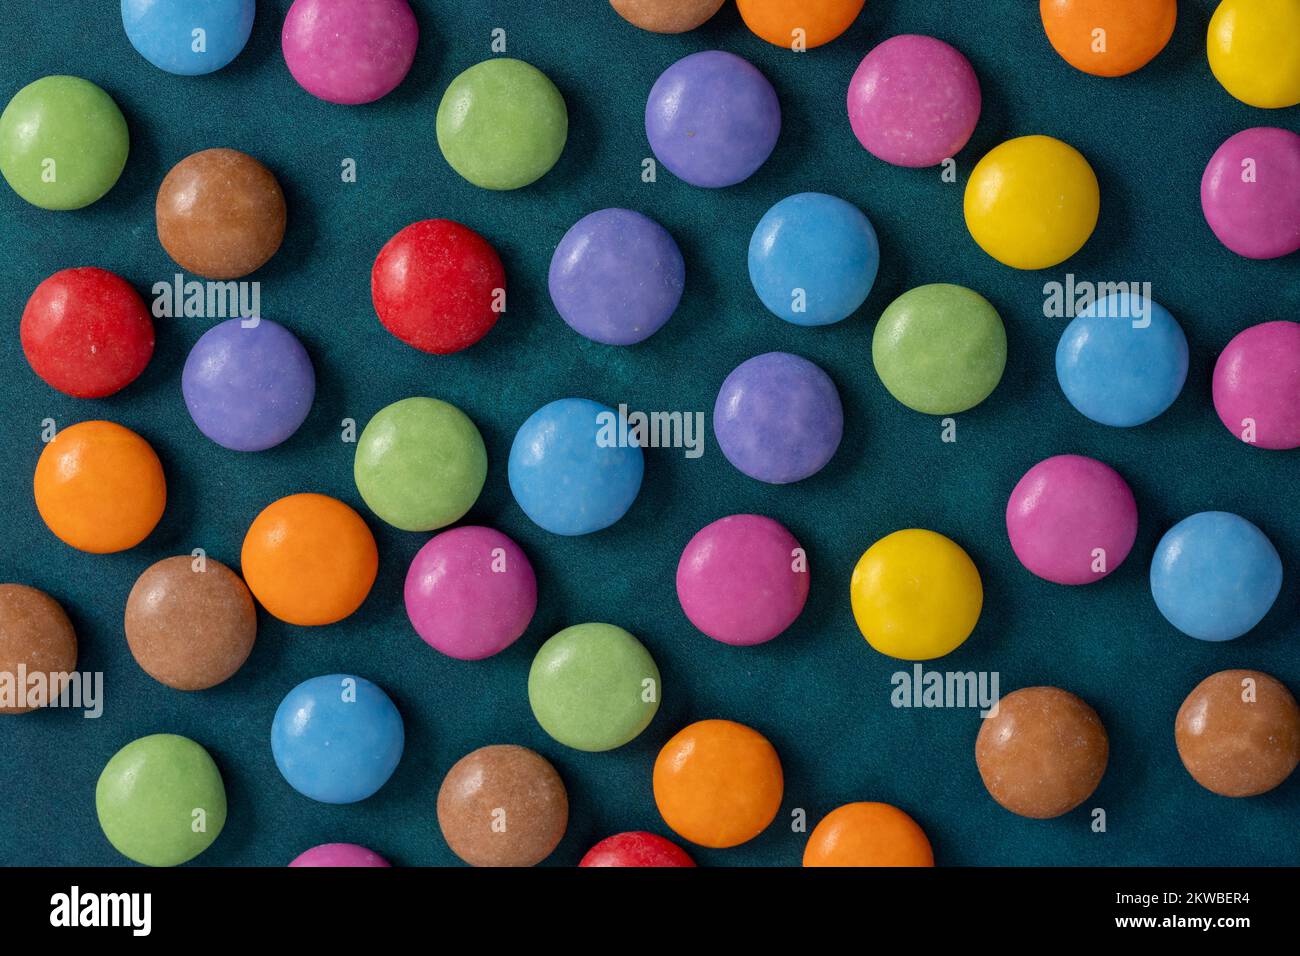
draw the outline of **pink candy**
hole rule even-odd
[[[390,867],[389,863],[377,854],[366,848],[355,844],[341,843],[333,843],[316,846],[302,853],[290,863],[288,867],[350,867],[377,868]]]
[[[420,30],[407,0],[295,0],[284,22],[281,40],[286,65],[299,85],[318,98],[338,104],[360,104],[375,101],[392,91],[402,82],[414,60]]]
[[[1288,321],[1272,321],[1247,328],[1231,340],[1217,361],[1213,377],[1213,398],[1216,411],[1226,427],[1240,439],[1266,449],[1292,449],[1300,447],[1300,324]]]
[[[1242,256],[1254,259],[1270,259],[1290,254],[1300,248],[1300,135],[1280,128],[1258,127],[1239,132],[1225,141],[1213,155],[1203,175],[1201,186],[1201,203],[1207,223],[1223,245]]]

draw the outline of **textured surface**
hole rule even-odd
[[[407,0],[296,0],[284,23],[281,40],[286,65],[302,88],[325,101],[349,105],[369,103],[390,93],[406,76],[414,60],[419,37],[418,24]]]

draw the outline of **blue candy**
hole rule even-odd
[[[324,803],[339,804],[358,802],[376,793],[388,780],[401,760],[404,744],[403,721],[396,707],[383,690],[368,680],[344,674],[334,674],[308,679],[291,690],[282,701],[272,722],[271,744],[274,761],[287,782],[305,796]]]
[[[121,0],[121,15],[126,34],[136,50],[152,64],[170,73],[182,75],[199,75],[213,72],[227,65],[241,52],[250,36],[255,16],[256,0]]]

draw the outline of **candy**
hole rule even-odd
[[[1019,269],[1044,269],[1065,261],[1081,249],[1096,227],[1100,206],[1099,188],[1096,176],[1085,158],[1074,148],[1049,136],[1035,135],[1011,139],[994,148],[979,161],[969,178],[964,197],[964,214],[969,233],[986,253],[1003,264]]]
[[[392,866],[375,852],[359,845],[344,843],[332,843],[315,846],[305,851],[287,865],[292,868],[306,867],[345,868],[386,868]]]
[[[872,49],[860,63],[849,84],[847,104],[850,123],[857,140],[874,156],[894,165],[917,168],[935,166],[956,155],[968,142],[977,124],[983,102],[977,76],[967,58],[950,44],[926,35],[902,35],[889,38]]]
[[[727,644],[743,646],[761,644],[776,637],[796,621],[807,600],[810,577],[805,552],[787,528],[769,518],[749,513],[721,518],[698,531],[683,550],[676,572],[676,588],[679,601],[690,622],[710,637]]]
[[[115,849],[133,861],[151,866],[175,866],[189,861],[209,847],[221,833],[227,818],[226,792],[220,773],[206,749],[188,738],[170,734],[157,734],[137,739],[123,747],[109,760],[98,780],[95,793],[96,811],[101,829]]]
[[[770,741],[753,729],[733,721],[713,719],[691,724],[671,738],[658,753],[653,772],[654,799],[661,815],[670,828],[689,841],[712,848],[725,848],[739,845],[759,835],[774,820],[783,798],[783,774],[779,758]]]
[[[487,527],[467,526],[444,531],[425,544],[412,561],[405,580],[404,601],[409,620],[421,638],[438,651],[460,660],[477,660],[492,656],[512,645],[526,631],[537,606],[537,585],[534,571],[524,552],[508,536]]]
[[[799,50],[816,47],[834,40],[850,27],[864,6],[865,0],[737,0],[737,5],[745,23],[754,34],[775,45]]]
[[[59,431],[42,451],[35,470],[34,491],[36,506],[43,521],[58,538],[78,550],[100,554],[122,551],[141,543],[160,521],[166,502],[166,484],[160,461],[147,441],[131,430],[108,421],[91,421],[75,424]]]
[[[512,444],[508,465],[509,485],[518,505],[533,522],[553,533],[570,536],[592,533],[613,525],[628,511],[638,495],[644,471],[643,453],[614,410],[588,399],[570,398],[551,402],[532,414],[521,426]]]
[[[776,145],[781,125],[781,110],[774,89],[762,73],[749,62],[730,53],[714,50],[692,54],[675,62],[658,77],[649,94],[645,114],[646,135],[655,157],[676,176],[695,186],[714,188],[733,185],[747,179],[764,163]]]
[[[1175,742],[1180,757],[1189,774],[1203,787],[1224,797],[1246,797],[1265,793],[1282,784],[1300,763],[1300,707],[1287,687],[1269,674],[1251,670],[1225,670],[1207,677],[1186,697],[1175,718]]]
[[[787,353],[773,352],[753,357],[735,368],[724,380],[713,408],[713,426],[720,449],[731,464],[750,477],[773,484],[794,483],[818,472],[832,459],[843,435],[843,409],[835,385],[823,370],[804,358]]]
[[[178,690],[201,690],[220,684],[235,674],[249,657],[256,637],[256,614],[251,595],[240,577],[221,563],[207,557],[195,558],[187,555],[166,558],[145,569],[133,586],[126,601],[124,629],[128,646],[137,663],[155,680]]]
[[[639,868],[694,867],[695,863],[685,851],[670,841],[655,834],[641,831],[633,831],[612,835],[595,844],[581,859],[578,867],[632,867]]]
[[[748,244],[748,268],[752,286],[769,311],[794,325],[817,326],[839,322],[852,314],[865,302],[876,277],[880,256],[876,234],[868,218],[854,206],[836,197],[820,193],[801,193],[787,197],[770,208],[757,225]]]
[[[1221,0],[1210,21],[1207,42],[1208,59],[1214,76],[1233,97],[1252,106],[1264,108],[1283,108],[1300,104],[1300,0]]]
[[[888,804],[873,802],[858,802],[844,805],[832,811],[819,822],[808,839],[803,858],[804,867],[932,867],[934,863],[933,853],[928,839],[918,824],[905,812]]]
[[[1201,181],[1201,204],[1206,221],[1220,242],[1235,253],[1251,259],[1269,259],[1288,255],[1300,248],[1300,134],[1273,127],[1257,127],[1236,133],[1218,148],[1207,165]]]
[[[277,446],[293,435],[309,414],[315,396],[315,374],[309,355],[294,334],[280,324],[264,319],[255,320],[229,319],[207,330],[189,352],[182,374],[182,391],[189,414],[202,433],[222,447],[238,451],[258,451]]]
[[[630,23],[644,30],[657,33],[673,34],[687,32],[701,25],[712,17],[724,4],[726,0],[610,0],[611,5],[618,14]]]
[[[1094,793],[1104,774],[1109,756],[1108,736],[1095,710],[1073,693],[1054,687],[1029,687],[1002,697],[995,712],[983,720],[975,745],[976,764],[985,786],[995,801],[1014,814],[1035,819],[1059,817],[1082,804]]]
[[[484,61],[464,71],[451,82],[439,105],[436,121],[437,142],[448,164],[467,181],[486,189],[507,190],[525,187],[545,175],[561,157],[567,138],[569,116],[561,93],[543,72],[523,61],[501,57]]]
[[[271,723],[271,746],[273,758],[284,779],[301,794],[319,802],[334,804],[354,803],[370,797],[385,785],[397,767],[404,749],[404,725],[399,711],[384,691],[367,679],[345,674],[329,674],[298,683],[282,700]]]
[[[1114,77],[1129,74],[1143,67],[1162,51],[1172,36],[1177,16],[1177,0],[1040,0],[1040,17],[1050,43],[1062,59],[1080,71],[1097,76]]]
[[[1068,401],[1087,418],[1105,425],[1130,428],[1148,422],[1163,413],[1178,397],[1186,379],[1189,361],[1188,343],[1182,328],[1164,307],[1135,293],[1113,293],[1098,301],[1091,302],[1069,323],[1058,343],[1055,362],[1058,381]]]
[[[233,149],[215,148],[193,153],[172,167],[160,185],[155,206],[158,239],[170,257],[184,269],[209,279],[237,279],[257,270],[273,256],[283,241],[286,219],[285,198],[274,175],[253,157]]]
[[[972,560],[960,546],[941,534],[921,529],[908,529],[892,533],[874,543],[860,558],[850,578],[851,606],[858,628],[873,648],[886,655],[900,659],[922,661],[944,656],[963,644],[978,622],[983,602],[982,580]]]
[[[989,396],[1001,380],[1007,357],[1006,333],[1001,318],[990,303],[974,291],[952,284],[931,284],[913,288],[897,298],[884,310],[872,336],[872,360],[877,373],[889,393],[908,408],[928,414],[949,415],[971,409]]]
[[[155,66],[169,73],[190,76],[212,73],[227,65],[237,57],[248,41],[255,20],[256,0],[121,0],[121,17],[127,37],[138,53]]]
[[[1012,549],[1024,567],[1037,576],[1059,584],[1082,585],[1101,579],[1119,567],[1128,555],[1136,538],[1138,519],[1136,502],[1129,486],[1116,471],[1096,459],[1075,455],[1060,455],[1043,460],[1029,469],[1013,489],[1006,510],[1006,525]]]
[[[1228,344],[1216,362],[1213,378],[1213,398],[1216,411],[1224,425],[1241,440],[1268,449],[1291,449],[1300,447],[1300,324],[1287,321],[1274,321],[1250,327],[1237,334]]]
[[[486,479],[487,465],[486,449],[477,427],[461,410],[448,403],[431,398],[413,397],[390,404],[374,415],[360,435],[354,459],[354,477],[358,491],[369,508],[384,521],[405,531],[428,531],[446,526],[460,519],[475,503]]]
[[[328,496],[306,493],[286,496],[265,507],[253,521],[245,537],[241,553],[241,565],[247,585],[260,604],[276,618],[297,625],[327,625],[346,618],[361,606],[374,583],[379,562],[374,538],[362,518],[346,504]]]
[[[628,346],[647,339],[668,321],[681,299],[685,281],[685,264],[676,243],[662,226],[638,212],[611,207],[586,215],[566,232],[551,259],[548,281],[551,300],[565,322],[574,330],[598,343]]]
[[[64,682],[62,675],[72,674],[76,665],[78,647],[75,632],[67,615],[57,601],[42,591],[24,585],[0,583],[0,715],[25,713],[59,698]]]
[[[285,19],[280,41],[287,68],[301,87],[319,99],[338,104],[363,104],[378,100],[396,88],[406,76],[414,60],[419,36],[418,23],[406,0],[295,0]]]
[[[1202,512],[1186,518],[1165,533],[1157,546],[1150,570],[1150,586],[1157,608],[1173,626],[1189,636],[1208,641],[1226,641],[1240,637],[1256,626],[1266,615],[1280,592],[1283,574],[1280,557],[1271,542],[1258,527],[1242,517],[1227,512]]]
[[[371,276],[372,302],[382,324],[391,334],[417,349],[434,354],[449,354],[470,347],[490,331],[505,308],[505,276],[501,260],[493,247],[477,233],[451,220],[436,219],[419,221],[402,229],[387,242],[375,260]]]
[[[564,835],[568,821],[568,799],[564,784],[552,765],[536,752],[517,745],[495,745],[479,748],[459,760],[445,776],[437,796],[437,814],[440,830],[453,853],[472,866],[509,867],[535,866],[551,854]]]
[[[38,376],[56,390],[78,398],[101,398],[116,393],[136,379],[146,367],[154,351],[154,330],[149,310],[137,292],[125,281],[109,271],[92,267],[59,270],[40,283],[27,302],[19,327],[24,356]]]
[[[574,625],[557,633],[542,645],[534,659],[528,676],[528,697],[533,714],[543,729],[558,742],[582,751],[599,752],[615,749],[634,739],[649,725],[658,709],[661,696],[661,677],[650,652],[630,633],[613,625],[598,623]]]

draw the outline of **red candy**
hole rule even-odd
[[[504,308],[505,275],[501,260],[491,245],[473,230],[450,220],[435,219],[412,223],[393,236],[378,254],[372,272],[372,301],[381,322],[394,336],[422,351],[438,354],[450,354],[473,345],[493,327]]]
[[[52,274],[35,289],[24,310],[20,325],[20,339],[26,359],[39,377],[56,390],[77,398],[100,398],[116,393],[138,377],[146,367],[154,350],[154,330],[149,311],[141,297],[126,281],[111,272],[95,267],[70,268]]]
[[[617,834],[604,839],[591,848],[579,863],[580,867],[693,867],[695,863],[685,851],[670,841],[653,833],[636,831]]]

